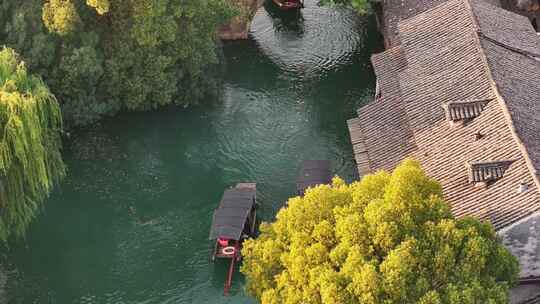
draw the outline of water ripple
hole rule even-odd
[[[365,20],[359,18],[352,10],[345,8],[337,8],[319,7],[315,1],[306,1],[306,8],[302,10],[299,17],[286,15],[276,10],[271,3],[264,6],[256,15],[252,24],[252,35],[262,52],[270,58],[284,70],[308,77],[317,77],[317,75],[324,74],[339,65],[349,62],[364,37],[357,29],[365,25]]]

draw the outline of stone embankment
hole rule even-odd
[[[228,0],[240,10],[239,14],[232,19],[231,22],[222,26],[218,30],[218,37],[222,40],[238,40],[247,39],[250,28],[251,21],[259,7],[263,5],[263,0]]]

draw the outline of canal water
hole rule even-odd
[[[373,95],[374,79],[369,62],[369,55],[381,48],[374,17],[359,17],[346,8],[322,8],[314,1],[306,1],[306,7],[298,17],[280,15],[269,3],[259,10],[253,22],[251,40],[224,44],[225,69],[223,94],[208,107],[125,114],[73,135],[65,144],[65,159],[69,167],[69,176],[46,202],[44,210],[32,226],[25,241],[14,244],[4,254],[3,273],[7,273],[7,279],[0,277],[0,300],[10,303],[138,303],[255,303],[243,291],[244,278],[237,272],[229,298],[222,296],[227,264],[210,262],[208,236],[212,211],[217,205],[224,189],[238,182],[257,182],[262,217],[269,221],[293,193],[300,162],[305,159],[330,159],[334,172],[347,180],[353,179],[354,167],[346,120],[354,115],[355,108]]]

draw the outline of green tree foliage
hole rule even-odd
[[[502,245],[491,225],[469,218],[455,219],[443,199],[440,184],[426,176],[416,161],[406,160],[392,174],[381,172],[364,177],[361,181],[348,185],[336,177],[331,186],[321,186],[308,190],[305,196],[292,198],[278,214],[275,223],[261,225],[261,234],[258,239],[246,241],[243,249],[244,261],[241,271],[248,277],[247,290],[264,304],[325,303],[400,304],[405,303],[438,304],[508,303],[508,290],[516,281],[518,270],[517,261]]]
[[[372,6],[375,1],[373,0],[321,0],[322,3],[328,5],[349,5],[353,7],[359,14],[367,14],[372,11]]]
[[[186,105],[198,103],[210,94],[217,91],[219,83],[212,72],[218,62],[218,57],[215,36],[217,27],[229,20],[237,12],[229,6],[228,0],[21,0],[17,1],[1,1],[0,10],[0,42],[17,50],[25,59],[31,71],[40,74],[60,101],[66,122],[71,125],[84,125],[121,110],[147,110],[170,104]]]
[[[59,106],[56,100],[40,78],[28,74],[24,65],[13,50],[4,48],[0,52],[0,130],[1,134],[0,143],[0,240],[5,240],[12,235],[19,237],[23,235],[27,227],[39,210],[41,202],[50,192],[53,186],[59,182],[65,175],[65,167],[60,154],[61,144],[60,134],[62,125],[62,120]]]

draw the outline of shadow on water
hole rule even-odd
[[[360,103],[368,100],[373,93],[374,79],[369,62],[369,55],[380,47],[373,17],[358,17],[349,9],[317,7],[316,1],[307,1],[299,20],[273,12],[267,5],[259,10],[254,18],[250,41],[224,43],[225,74],[222,96],[206,103],[214,105],[187,109],[171,108],[149,113],[128,113],[104,121],[94,128],[77,132],[65,145],[64,156],[69,168],[68,178],[46,203],[44,211],[31,227],[26,241],[15,244],[9,249],[10,280],[5,290],[11,303],[254,303],[243,292],[243,277],[236,272],[231,297],[222,296],[227,263],[210,263],[208,237],[212,213],[225,188],[244,181],[256,181],[262,219],[270,220],[294,191],[300,161],[311,158],[330,159],[336,173],[350,180],[354,166],[346,123]]]

